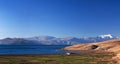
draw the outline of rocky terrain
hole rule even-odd
[[[75,51],[73,50],[82,51],[91,51],[95,53],[100,52],[111,52],[115,54],[116,55],[111,58],[116,61],[117,61],[117,64],[120,64],[120,38],[112,40],[110,40],[102,42],[91,43],[87,44],[78,44],[64,48],[64,50],[71,50]]]

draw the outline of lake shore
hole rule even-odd
[[[109,53],[110,54],[106,53],[99,53],[101,54],[96,53],[92,54],[94,53],[91,53],[87,54],[73,54],[69,55],[63,54],[49,54],[47,55],[43,54],[39,54],[25,55],[0,55],[0,64],[115,64],[115,62],[109,58],[112,58],[113,56],[113,54]]]

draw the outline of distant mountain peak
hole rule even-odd
[[[49,36],[38,36],[34,37],[31,37],[27,39],[36,40],[43,40],[41,41],[46,40],[51,40],[56,38],[57,37]]]
[[[62,40],[68,40],[75,39],[79,39],[75,37],[65,37],[67,38],[62,38]]]
[[[97,37],[106,38],[113,38],[113,35],[109,34],[103,34],[105,35],[100,35]]]

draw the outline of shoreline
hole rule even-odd
[[[69,54],[71,55],[63,54],[31,54],[27,55],[29,54],[25,55],[0,55],[0,64],[23,64],[21,63],[26,64],[76,64],[80,63],[78,64],[84,64],[82,63],[87,64],[109,64],[107,63],[115,64],[113,60],[109,59],[113,57],[114,56],[110,54],[100,53],[102,54],[89,53],[91,54],[87,53],[89,54]]]

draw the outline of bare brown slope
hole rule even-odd
[[[78,44],[64,48],[64,50],[75,50],[82,51],[80,50],[85,51],[95,51],[108,52],[112,52],[116,54],[117,55],[112,58],[113,59],[117,60],[118,64],[120,64],[120,39],[114,39],[116,40],[112,40],[101,42],[99,42],[87,44]]]

